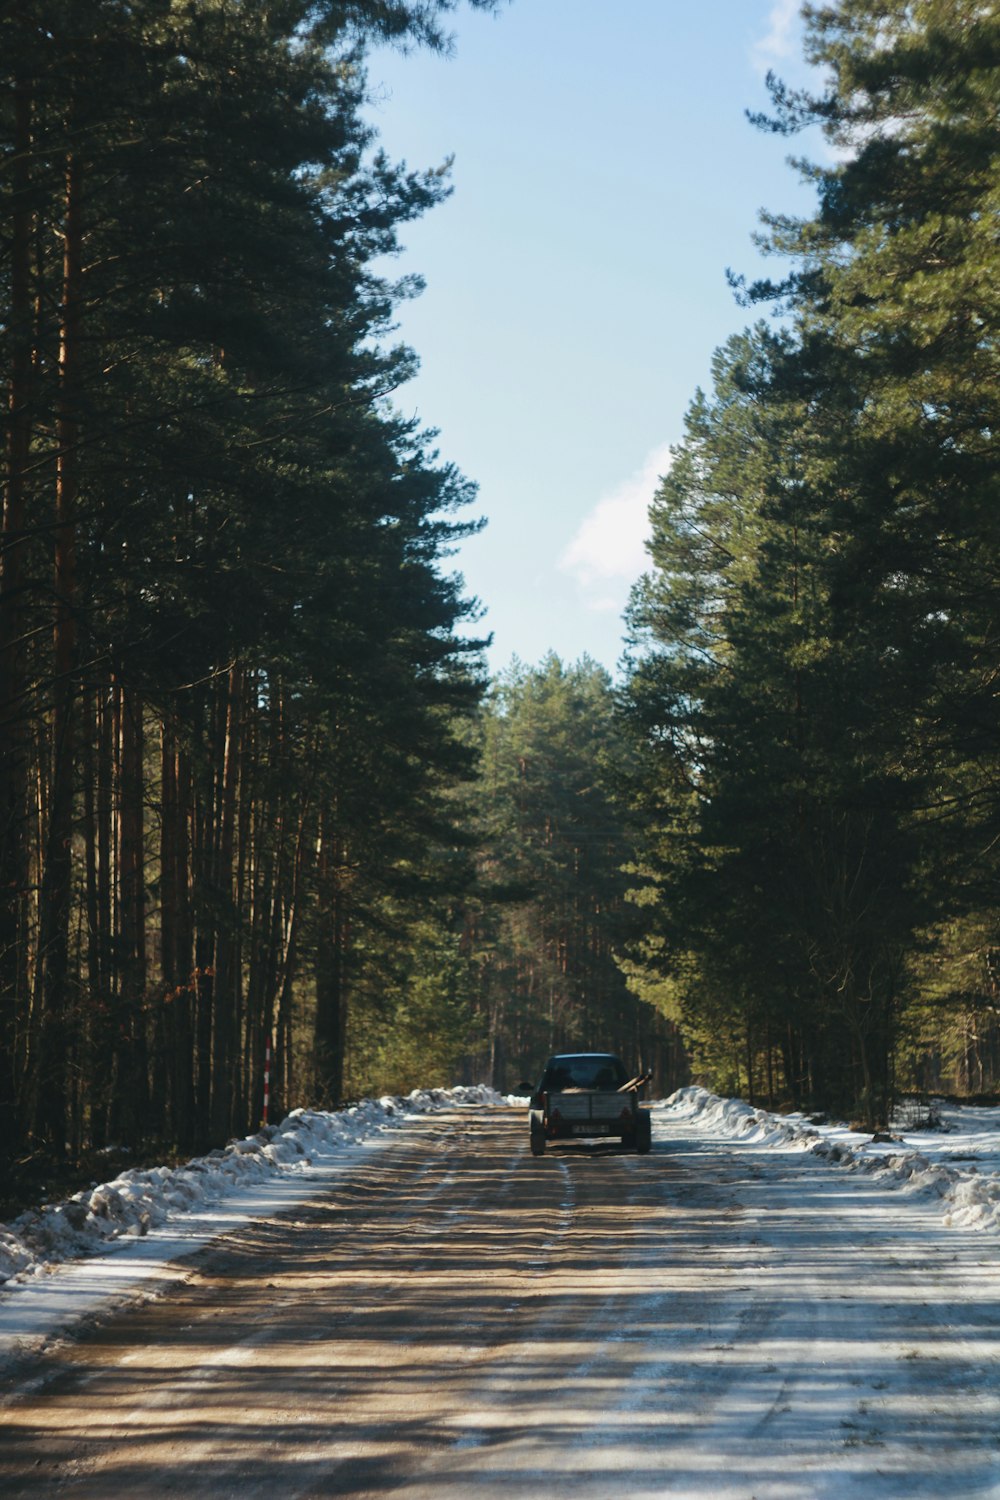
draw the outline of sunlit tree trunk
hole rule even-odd
[[[347,1014],[346,1009],[345,963],[349,926],[345,905],[342,875],[343,853],[334,813],[327,808],[321,821],[317,875],[316,998],[314,1047],[318,1086],[322,1100],[330,1107],[341,1103],[343,1095]]]

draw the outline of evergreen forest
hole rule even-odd
[[[748,325],[715,354],[711,389],[693,394],[684,437],[652,501],[648,570],[632,590],[620,678],[588,658],[513,664],[490,679],[482,612],[448,559],[479,526],[474,487],[395,400],[417,358],[394,338],[394,314],[420,283],[389,268],[403,228],[448,195],[448,166],[415,171],[387,159],[366,117],[366,53],[382,45],[449,50],[447,0],[21,0],[0,8],[0,351],[5,390],[0,610],[0,1149],[5,1172],[36,1157],[79,1159],[110,1146],[192,1152],[257,1126],[269,1111],[467,1081],[523,1092],[554,1046],[611,1048],[665,1092],[691,1079],[772,1106],[835,1111],[877,1126],[903,1092],[994,1093],[1000,1065],[1000,14],[980,0],[840,0],[805,6],[807,55],[823,85],[808,93],[770,79],[771,108],[747,126],[823,145],[796,165],[815,191],[812,217],[763,216],[758,239],[777,267],[773,280],[730,279]]]
[[[811,218],[763,216],[759,241],[782,265],[775,279],[732,284],[756,321],[715,353],[712,390],[694,396],[682,442],[652,504],[651,568],[634,590],[629,611],[630,667],[623,703],[634,752],[624,791],[641,834],[634,895],[646,917],[635,950],[640,977],[682,1023],[694,1068],[725,1090],[883,1123],[899,1090],[991,1092],[1000,1078],[998,855],[1000,851],[1000,492],[997,439],[1000,428],[1000,12],[975,0],[842,0],[804,7],[808,58],[827,82],[816,94],[771,82],[772,109],[753,123],[790,138],[810,128],[823,149],[797,164],[816,194]]]

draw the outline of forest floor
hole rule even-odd
[[[700,1500],[904,1500],[920,1496],[1000,1497],[1000,1255],[987,1216],[963,1226],[952,1171],[991,1175],[984,1151],[976,1162],[914,1168],[867,1168],[851,1146],[695,1090],[654,1111],[654,1151],[640,1158],[609,1144],[572,1143],[530,1156],[523,1110],[499,1104],[451,1106],[343,1148],[337,1161],[257,1187],[256,1216],[247,1222],[237,1195],[191,1217],[215,1220],[216,1236],[183,1260],[156,1260],[157,1228],[124,1250],[29,1277],[0,1296],[0,1338],[20,1329],[21,1359],[7,1366],[8,1394],[0,1409],[0,1491],[14,1496],[297,1497],[494,1500],[533,1496],[685,1496]],[[121,1304],[92,1311],[61,1338],[28,1348],[24,1308],[35,1298],[55,1297],[64,1326],[100,1269]],[[148,1270],[144,1289],[124,1295],[125,1263]]]

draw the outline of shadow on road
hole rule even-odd
[[[932,1494],[947,1470],[951,1495],[986,1495],[997,1482],[998,1396],[982,1379],[998,1358],[997,1280],[969,1297],[928,1253],[926,1224],[917,1215],[889,1226],[877,1210],[884,1197],[801,1154],[756,1177],[749,1157],[691,1139],[662,1139],[644,1159],[611,1143],[568,1143],[531,1158],[520,1111],[469,1110],[416,1123],[326,1200],[207,1247],[193,1262],[192,1280],[81,1335],[31,1372],[40,1389],[0,1412],[0,1488],[4,1496],[185,1497],[459,1496],[469,1500],[545,1495],[726,1496],[840,1496],[848,1479],[876,1497]],[[972,1238],[955,1235],[954,1253],[973,1254]]]

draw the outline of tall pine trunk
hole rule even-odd
[[[31,289],[31,247],[30,166],[32,111],[27,85],[19,80],[14,87],[14,147],[10,163],[12,208],[10,228],[10,334],[12,347],[8,400],[9,421],[0,564],[0,731],[5,747],[0,757],[0,1163],[17,1149],[20,1134],[17,1107],[18,1079],[18,1040],[26,994],[27,792],[29,739],[24,700],[23,589],[27,468],[30,460],[31,428],[30,396],[34,335]]]
[[[66,1137],[68,1029],[72,1019],[68,993],[76,732],[76,511],[79,488],[79,387],[83,221],[82,208],[82,165],[78,154],[71,150],[66,161],[63,242],[63,265],[57,417],[56,514],[54,536],[54,670],[51,749],[52,774],[42,887],[39,961],[42,967],[37,1110],[37,1131],[58,1153],[64,1150]]]
[[[237,934],[239,915],[235,906],[233,882],[240,738],[243,713],[243,673],[235,663],[228,674],[223,715],[225,729],[217,810],[215,886],[217,909],[215,948],[215,1000],[212,1039],[212,1088],[211,1135],[217,1143],[227,1137],[234,1127],[235,1073],[238,1060],[238,1031],[240,975]]]
[[[162,791],[160,864],[161,886],[161,974],[164,989],[168,1120],[175,1141],[183,1148],[193,1147],[196,1138],[193,1029],[194,967],[190,880],[190,837],[191,777],[188,757],[180,745],[175,718],[167,714],[161,728],[161,785]]]
[[[348,936],[348,925],[341,874],[342,851],[334,814],[328,809],[322,817],[318,852],[316,956],[315,962],[316,1004],[314,1028],[314,1058],[320,1099],[329,1107],[336,1107],[343,1099],[345,1061],[346,1013],[345,961]]]
[[[116,1130],[126,1141],[136,1142],[146,1130],[148,1095],[146,1018],[146,923],[144,813],[144,740],[141,702],[133,688],[120,684],[116,686],[117,772],[117,888],[118,1024],[116,1029],[117,1073]]]

